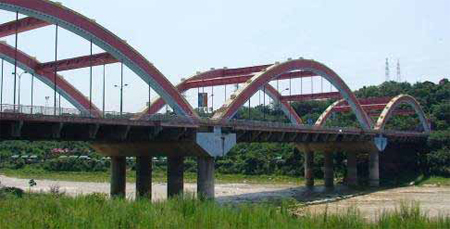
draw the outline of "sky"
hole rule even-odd
[[[59,0],[66,6],[96,21],[125,40],[147,58],[174,84],[198,71],[224,67],[232,68],[272,63],[302,57],[322,62],[337,72],[352,89],[379,84],[385,80],[385,59],[389,57],[391,79],[396,79],[397,59],[401,64],[402,80],[410,82],[425,81],[438,82],[441,78],[450,76],[450,32],[448,25],[450,21],[450,0],[421,1],[417,0],[387,0],[369,1],[347,0],[336,1],[330,0],[283,0],[273,1],[209,0],[173,1],[141,0],[114,1],[108,0]],[[54,53],[54,26],[20,34],[18,47],[42,62],[52,61]],[[147,102],[147,85],[137,76],[126,68],[125,81],[129,86],[124,89],[125,112],[139,112]],[[60,30],[58,59],[89,55],[89,42],[67,31]],[[119,90],[113,86],[119,83],[119,64],[107,66],[107,85],[106,110],[119,110]],[[89,90],[89,69],[60,72],[70,82],[87,95]],[[101,75],[103,69],[97,66],[94,70],[94,89],[93,101],[99,108],[102,104]],[[4,103],[12,103],[12,66],[8,64],[5,68],[5,78]],[[52,90],[41,83],[35,83],[35,104],[45,105],[44,97],[53,95]],[[30,104],[30,75],[23,74],[21,82],[21,100],[23,104]],[[223,89],[215,88],[214,109],[218,108],[224,101]],[[0,10],[0,24],[14,19],[16,14]],[[314,78],[313,87],[304,86],[303,91],[320,91],[320,78]],[[194,107],[196,102],[196,89],[185,94]],[[292,94],[300,93],[299,81],[295,80]],[[9,45],[14,45],[14,36],[5,38]],[[252,105],[259,103],[258,97],[252,97]],[[68,102],[63,101],[63,107],[71,107]],[[304,79],[304,85],[310,85],[309,79]],[[103,52],[98,47],[95,52]],[[282,82],[283,89],[287,82]]]

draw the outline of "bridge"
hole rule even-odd
[[[197,190],[199,195],[209,198],[214,198],[214,158],[225,156],[234,145],[241,142],[269,142],[292,143],[305,155],[305,178],[307,187],[314,187],[313,167],[314,163],[314,153],[324,153],[324,173],[325,187],[331,190],[334,186],[334,178],[332,153],[344,151],[347,155],[347,185],[356,185],[357,178],[356,155],[363,153],[369,156],[369,171],[370,185],[379,186],[379,153],[383,151],[387,144],[411,144],[425,141],[431,131],[429,122],[418,102],[410,95],[401,95],[391,98],[372,98],[358,99],[339,75],[324,64],[314,60],[301,58],[270,64],[246,67],[213,69],[187,77],[179,84],[175,86],[147,59],[123,40],[94,21],[57,3],[44,0],[0,0],[0,9],[16,13],[16,20],[0,24],[0,38],[15,36],[14,46],[0,41],[1,76],[0,107],[0,140],[52,140],[89,141],[98,152],[111,158],[111,196],[125,196],[126,157],[136,157],[136,197],[151,198],[152,157],[159,155],[168,156],[168,195],[173,196],[183,193],[183,162],[186,157],[197,157],[198,167]],[[101,110],[93,103],[92,68],[111,64],[121,64],[121,81],[120,90],[123,94],[124,67],[128,68],[149,87],[149,94],[141,95],[149,100],[148,105],[140,112],[124,113],[121,99],[119,112],[106,112],[104,102]],[[42,62],[21,50],[18,42],[19,34],[49,26],[55,26],[55,60],[51,62]],[[17,98],[16,81],[18,68],[27,72],[53,89],[53,106],[41,106],[33,104],[23,106]],[[58,31],[60,27],[90,42],[90,55],[58,60]],[[293,106],[294,101],[330,100],[334,101],[313,124],[304,122]],[[251,118],[252,98],[259,93],[263,93],[263,109],[267,106],[266,97],[271,100],[271,104],[285,115],[285,121],[273,122],[264,119],[256,120]],[[217,109],[204,110],[204,105],[196,108],[183,96],[186,91],[197,89],[200,96],[205,87],[211,88],[212,102],[216,93],[224,93],[224,103]],[[89,95],[82,93],[58,73],[83,68],[89,68]],[[392,130],[385,127],[389,119],[396,115],[417,115],[421,125],[413,131]],[[331,126],[326,123],[334,113],[353,112],[359,127]],[[4,63],[14,65],[14,87],[3,87]],[[58,95],[69,102],[74,108],[63,108],[57,100]],[[4,103],[3,94],[14,94],[12,103]],[[311,92],[305,93],[303,79],[309,79]],[[320,92],[313,93],[316,80],[320,81]],[[102,49],[102,53],[93,53],[93,44]],[[165,106],[170,107],[174,112],[160,113]],[[151,100],[151,91],[156,92],[160,97]],[[329,82],[330,90],[324,92],[324,82]],[[240,119],[238,113],[245,114],[249,112],[245,119]],[[230,85],[234,87],[234,92],[226,88]],[[281,87],[283,81],[288,87]],[[31,87],[32,98],[35,93]],[[405,109],[405,105],[413,109]]]

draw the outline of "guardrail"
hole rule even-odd
[[[137,119],[138,113],[122,113],[114,111],[105,112],[103,117],[93,117],[87,112],[82,112],[74,108],[59,108],[40,106],[16,105],[4,104],[0,106],[0,114],[21,114],[37,116],[49,116],[72,117],[82,118],[105,119],[110,119],[134,121],[152,121],[165,123],[182,124],[195,124],[213,126],[226,126],[237,127],[260,128],[273,128],[280,129],[284,128],[289,129],[316,130],[328,130],[340,132],[362,132],[362,130],[358,128],[344,127],[322,127],[310,125],[276,122],[261,121],[253,120],[230,120],[226,123],[219,123],[219,122],[205,117],[199,118],[197,117],[181,116],[173,114],[160,114],[144,115]],[[383,133],[388,134],[397,134],[401,135],[408,134],[418,134],[418,132],[408,131],[400,131],[384,130]],[[379,132],[374,130],[369,132],[377,133]],[[193,123],[191,120],[197,120]]]

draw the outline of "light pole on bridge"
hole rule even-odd
[[[113,86],[120,89],[120,114],[122,117],[123,111],[123,91],[124,87],[126,87],[130,85],[128,84],[124,84],[123,81],[123,61],[121,64],[121,78],[120,85],[115,85]]]
[[[19,112],[21,111],[21,107],[20,109],[21,105],[21,79],[22,75],[27,73],[29,72],[26,71],[22,72],[22,73],[18,75],[18,102]],[[15,76],[16,76],[16,72],[12,72],[12,75]]]

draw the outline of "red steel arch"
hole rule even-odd
[[[425,132],[427,133],[431,132],[431,128],[429,123],[427,120],[424,112],[417,100],[413,97],[409,95],[401,94],[394,98],[387,104],[385,108],[382,112],[374,128],[376,130],[384,130],[386,124],[388,120],[392,117],[395,110],[402,104],[407,104],[413,107],[421,122]]]
[[[322,64],[312,60],[301,59],[297,60],[291,60],[281,64],[276,64],[266,69],[265,71],[255,75],[234,94],[218,111],[213,117],[213,119],[224,122],[232,118],[241,106],[255,93],[262,87],[272,80],[277,78],[279,75],[296,70],[300,70],[309,71],[323,77],[331,83],[341,93],[343,97],[348,103],[357,117],[362,129],[367,130],[371,129],[372,125],[372,121],[363,110],[355,96],[348,86],[345,83],[334,71]]]
[[[205,80],[213,78],[224,77],[231,74],[249,74],[260,71],[270,66],[271,65],[263,65],[257,66],[244,68],[232,69],[215,69],[202,73],[193,76],[182,82],[175,87],[182,93],[192,88],[188,82],[195,80]],[[302,120],[300,117],[290,105],[287,101],[282,101],[282,95],[274,88],[269,84],[267,84],[265,90],[266,94],[274,100],[280,103],[281,109],[286,116],[290,119],[291,123],[296,124],[303,124]],[[145,114],[154,114],[164,107],[165,103],[163,99],[159,98],[152,102],[149,108],[145,108],[143,112],[137,118],[143,118]]]
[[[315,126],[323,126],[326,122],[326,121],[333,112],[333,109],[338,106],[344,103],[345,101],[346,100],[343,99],[339,100],[330,105],[321,115],[318,119],[315,124]]]
[[[192,117],[192,119],[197,119],[197,115],[189,104],[160,71],[138,52],[129,45],[113,33],[98,24],[94,21],[71,10],[63,6],[59,3],[43,0],[0,0],[0,9],[19,13],[33,17],[52,24],[56,24],[92,42],[96,45],[103,49],[122,62],[135,73],[139,76],[157,92],[172,108],[178,114]]]
[[[17,61],[18,67],[30,73],[34,74],[36,78],[48,85],[49,87],[53,88],[55,84],[55,77],[54,72],[48,71],[36,71],[36,67],[40,65],[41,63],[37,61],[37,60],[21,51],[17,51],[17,56],[16,55],[15,48],[6,44],[6,42],[0,42],[0,57],[11,64],[15,64],[15,57],[17,57]],[[99,117],[101,113],[97,107],[93,104],[91,105],[89,100],[79,91],[68,82],[58,75],[56,77],[57,92],[61,94],[61,96],[71,103],[76,108],[83,112],[88,113],[95,117]]]

